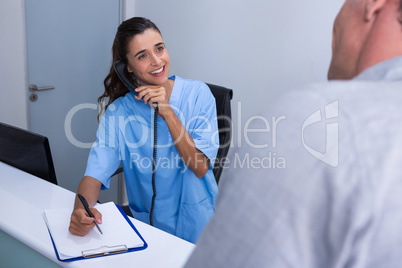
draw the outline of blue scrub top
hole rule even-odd
[[[166,122],[158,115],[157,126],[156,193],[157,191],[154,210],[154,226],[191,242],[195,242],[208,221],[213,215],[218,189],[212,170],[219,144],[219,138],[215,100],[208,86],[204,83],[173,76],[174,84],[169,103],[184,126],[193,139],[196,147],[210,159],[210,168],[204,177],[198,178],[183,162],[174,144]],[[135,99],[134,94],[130,92],[114,101],[108,108],[101,120],[97,133],[97,139],[90,152],[85,176],[90,176],[102,182],[102,189],[109,188],[111,175],[115,172],[122,160],[129,204],[133,217],[149,224],[149,215],[153,193],[152,186],[152,164],[154,125],[154,110],[143,102]]]

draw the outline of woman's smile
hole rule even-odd
[[[152,72],[150,72],[150,74],[156,76],[160,76],[164,74],[165,66],[162,66],[162,67]]]

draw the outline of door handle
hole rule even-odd
[[[52,90],[56,88],[54,86],[42,87],[38,88],[36,84],[32,84],[29,86],[29,90],[32,92],[43,91],[48,90]]]

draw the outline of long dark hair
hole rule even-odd
[[[103,113],[113,101],[129,92],[127,88],[123,84],[118,77],[113,67],[113,63],[118,60],[128,64],[127,56],[129,43],[135,35],[144,33],[147,29],[151,29],[155,30],[161,34],[160,31],[156,25],[148,19],[141,17],[134,17],[121,23],[117,31],[112,48],[113,60],[108,74],[104,80],[105,91],[98,99],[98,103],[100,104],[101,108],[100,112],[98,116],[98,121]],[[126,69],[125,72],[126,77],[131,80],[134,84],[139,86],[138,82],[133,73],[129,73]],[[108,99],[105,108],[103,102],[106,98]]]

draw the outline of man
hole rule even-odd
[[[215,215],[199,239],[186,267],[400,267],[402,260],[402,167],[402,43],[401,0],[347,0],[334,22],[333,47],[333,56],[328,75],[329,79],[344,80],[315,85],[285,95],[272,111],[263,113],[263,117],[272,121],[265,134],[258,133],[252,138],[253,146],[239,148],[234,154],[230,168],[226,170],[226,179],[222,181]],[[274,117],[277,124],[274,133]]]

